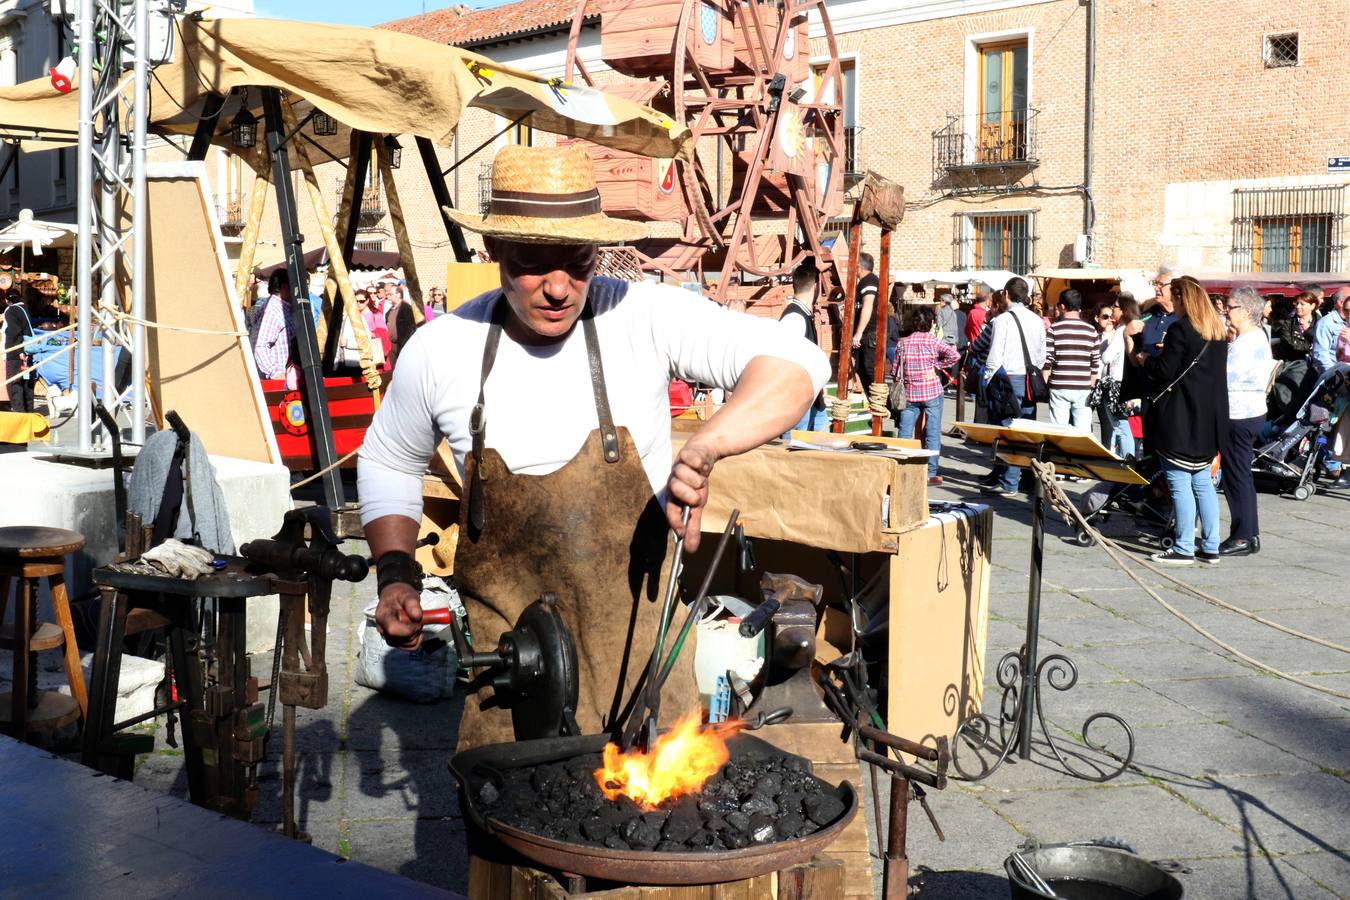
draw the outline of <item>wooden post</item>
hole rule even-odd
[[[889,300],[891,287],[890,272],[890,261],[891,229],[882,228],[880,243],[880,268],[881,272],[879,290],[877,300],[877,327],[876,334],[877,348],[873,384],[885,384],[885,376],[887,364],[886,355],[887,320],[889,313]],[[872,436],[881,436],[884,416],[872,414]]]
[[[843,314],[838,345],[837,378],[836,398],[847,400],[849,391],[848,383],[852,350],[853,318],[855,314],[858,260],[860,251],[861,230],[862,222],[860,204],[855,204],[850,224],[849,243],[849,258],[844,293]],[[845,433],[846,419],[832,419],[831,428],[832,433]]]
[[[390,152],[382,140],[375,143],[375,150],[381,175],[385,188],[390,218],[394,231],[416,326],[424,324],[426,317],[423,307],[423,295],[415,261],[414,251],[407,228],[390,160]]]
[[[263,145],[258,145],[255,151],[255,159],[249,162],[255,173],[255,179],[250,197],[250,208],[241,239],[241,247],[235,275],[236,296],[245,309],[253,304],[253,297],[248,295],[256,253],[257,242],[265,209],[267,197],[271,187],[271,170]]]

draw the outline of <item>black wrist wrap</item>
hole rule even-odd
[[[381,555],[376,561],[377,577],[377,594],[382,592],[387,586],[397,583],[408,584],[420,593],[422,586],[422,570],[411,554],[401,551],[390,551]]]

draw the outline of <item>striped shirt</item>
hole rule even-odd
[[[1051,389],[1078,390],[1090,389],[1100,367],[1099,335],[1094,325],[1077,318],[1066,318],[1052,324],[1046,337],[1046,366],[1051,372],[1048,385]]]

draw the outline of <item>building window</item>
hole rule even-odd
[[[979,103],[974,163],[1002,163],[1027,159],[1028,81],[1028,45],[1026,39],[978,46],[979,64]]]
[[[841,103],[844,135],[845,175],[861,175],[864,171],[859,156],[859,135],[863,129],[858,123],[857,82],[856,60],[851,58],[839,59],[839,81],[842,97]],[[815,91],[823,103],[834,103],[834,85],[822,85],[827,69],[827,65],[814,65],[812,69]]]
[[[1025,275],[1035,268],[1035,250],[1034,212],[1025,211],[1010,213],[974,214],[957,214],[954,218],[954,267],[960,269],[989,270],[1005,270]]]
[[[1264,47],[1263,56],[1265,67],[1270,68],[1297,66],[1299,62],[1299,35],[1296,31],[1278,34],[1267,35],[1264,40]]]
[[[508,135],[510,145],[529,147],[533,146],[533,128],[525,122],[528,120],[523,120],[512,125]]]
[[[1234,190],[1233,271],[1238,272],[1338,272],[1343,264],[1344,238],[1343,227],[1346,184],[1308,187],[1241,190]]]

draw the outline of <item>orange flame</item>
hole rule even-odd
[[[595,771],[596,780],[607,799],[613,800],[622,795],[628,797],[644,809],[654,809],[667,799],[697,792],[703,785],[730,757],[725,740],[743,727],[740,722],[717,723],[702,730],[700,714],[694,712],[679,720],[671,731],[658,738],[649,752],[624,753],[612,742],[603,749],[603,767]]]

